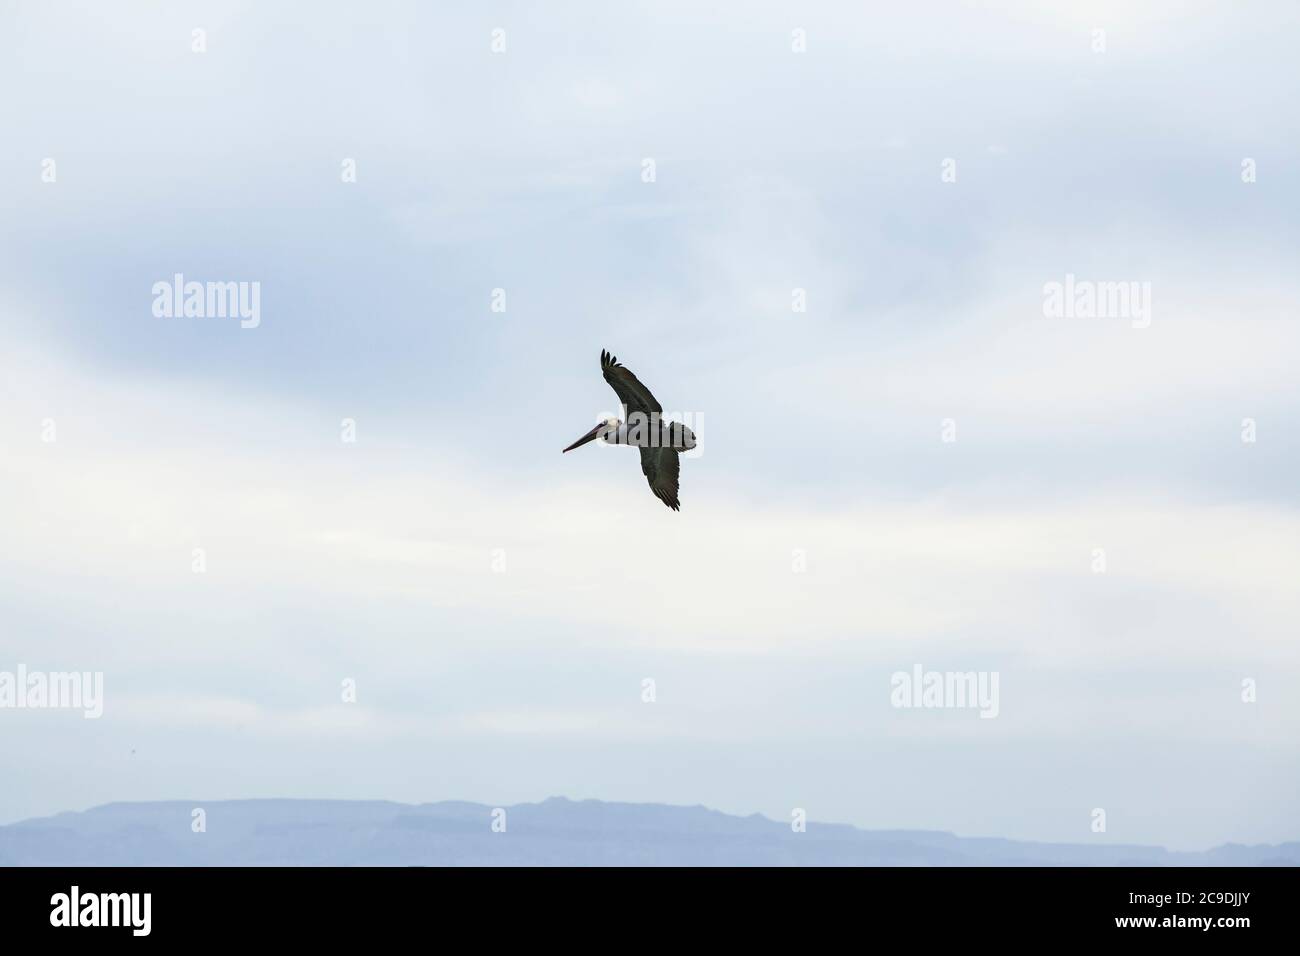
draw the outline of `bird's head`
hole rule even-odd
[[[617,417],[610,416],[603,418],[594,428],[562,451],[566,452],[575,449],[597,438],[603,438],[607,435],[616,432],[622,423]]]

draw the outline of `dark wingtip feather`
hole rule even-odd
[[[657,489],[652,489],[656,495],[666,506],[675,511],[680,511],[680,506],[679,501],[670,496],[668,492]]]

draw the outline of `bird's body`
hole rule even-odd
[[[687,451],[694,447],[694,435],[690,430],[680,423],[660,419],[656,424],[648,421],[644,424],[632,425],[625,423],[618,419],[607,419],[605,430],[597,436],[603,444],[624,445],[641,448],[670,448],[677,451]]]
[[[640,449],[642,470],[654,494],[675,511],[681,509],[678,495],[679,479],[679,452],[692,450],[697,445],[694,433],[683,424],[662,418],[662,406],[632,372],[617,362],[616,358],[606,351],[601,352],[602,373],[621,401],[627,422],[611,417],[605,419],[584,436],[563,450],[567,452],[598,438],[604,444],[626,445]]]

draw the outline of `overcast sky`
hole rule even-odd
[[[105,714],[0,709],[0,823],[118,800],[294,796],[510,803],[559,796],[709,805],[736,812],[1018,838],[1162,844],[1180,849],[1300,838],[1300,558],[1297,255],[1300,251],[1295,3],[1176,2],[462,4],[44,3],[0,3],[0,669],[103,671]],[[613,350],[671,410],[697,415],[701,454],[682,463],[680,515],[661,506],[625,447],[558,452],[616,405],[597,365],[601,347]],[[891,707],[891,674],[922,668],[999,674],[1000,712]],[[186,280],[260,283],[260,323],[153,315],[153,284]],[[1150,320],[1045,316],[1044,285],[1078,280],[1150,283]]]

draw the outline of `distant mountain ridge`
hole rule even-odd
[[[118,803],[0,826],[0,866],[359,865],[363,866],[740,865],[846,866],[850,865],[989,866],[1044,865],[1094,866],[1300,866],[1300,842],[1254,846],[1230,844],[1201,852],[1180,852],[1145,846],[1031,843],[994,838],[965,838],[938,831],[866,831],[849,825],[808,822],[806,832],[794,833],[789,824],[757,815],[738,817],[702,807],[575,801],[559,798],[504,808],[504,832],[493,832],[494,807],[457,801],[410,805],[391,802],[281,799]],[[195,808],[203,809],[205,832],[193,831]]]

